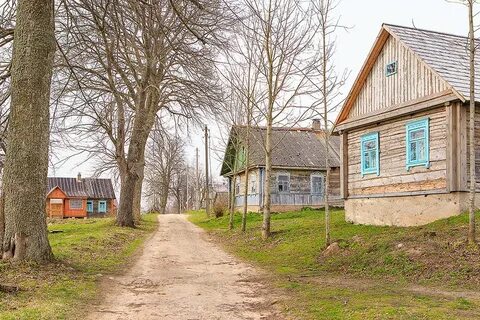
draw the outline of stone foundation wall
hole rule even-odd
[[[378,198],[346,199],[345,204],[346,221],[358,224],[398,226],[417,226],[427,224],[436,220],[450,217],[461,213],[468,210],[468,193],[464,192],[455,192],[453,193],[407,196],[386,197]],[[480,194],[477,194],[476,201],[477,206],[480,205]]]

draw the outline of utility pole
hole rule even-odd
[[[208,149],[208,128],[206,124],[204,129],[205,133],[205,171],[206,175],[205,180],[206,180],[205,191],[205,207],[207,216],[211,215],[210,214],[210,201],[209,196],[210,198],[209,185],[209,163],[208,154],[209,156]]]
[[[187,212],[189,210],[190,210],[189,202],[190,196],[191,198],[189,187],[189,175],[190,169],[188,165],[186,167],[186,199],[185,203]]]
[[[195,180],[195,210],[199,210],[200,208],[200,203],[199,205],[200,200],[200,196],[199,192],[200,188],[199,175],[199,159],[198,146],[196,149],[196,161]]]

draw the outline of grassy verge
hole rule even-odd
[[[264,242],[260,237],[262,216],[255,214],[248,214],[248,231],[244,234],[237,230],[228,231],[228,218],[207,218],[204,212],[191,212],[190,220],[208,231],[232,253],[267,270],[276,286],[281,287],[288,297],[282,304],[292,315],[302,319],[480,319],[480,255],[477,249],[466,246],[467,216],[463,215],[435,222],[427,226],[408,228],[365,226],[353,225],[345,222],[343,210],[334,211],[332,217],[332,237],[339,245],[339,249],[333,253],[325,255],[323,211],[305,210],[272,215],[273,236]],[[240,225],[240,215],[235,215],[235,225]]]
[[[97,292],[97,279],[104,273],[109,273],[117,271],[127,262],[129,258],[155,228],[157,224],[156,215],[150,214],[144,216],[144,221],[137,229],[121,228],[115,226],[113,219],[66,220],[57,222],[49,225],[49,230],[59,231],[48,236],[56,259],[55,263],[45,266],[31,265],[27,264],[15,265],[0,262],[0,284],[14,284],[20,286],[22,290],[16,294],[10,294],[0,293],[0,319],[59,319],[80,318],[77,312],[83,304],[94,298]]]

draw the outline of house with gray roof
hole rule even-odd
[[[467,209],[469,180],[467,169],[469,165],[467,154],[470,137],[468,128],[469,108],[469,64],[468,41],[466,37],[415,28],[384,24],[368,56],[355,81],[335,122],[335,132],[340,135],[340,156],[341,160],[340,191],[345,202],[346,220],[362,224],[410,226],[420,225],[461,213]],[[476,77],[480,77],[480,52],[477,50]],[[480,161],[477,165],[477,192],[480,188]],[[475,139],[477,153],[480,154],[480,139]],[[480,109],[478,105],[475,116],[480,122]],[[480,92],[477,88],[476,100],[480,101]]]
[[[48,217],[57,218],[71,218],[100,217],[108,215],[114,215],[116,212],[116,198],[113,186],[110,179],[96,178],[82,178],[80,172],[76,178],[52,177],[48,177],[47,200],[46,206]]]
[[[312,128],[296,128],[274,127],[272,137],[273,148],[272,155],[271,208],[272,212],[279,212],[300,209],[304,207],[323,207],[325,195],[326,153],[324,138],[324,131],[320,129],[320,122],[316,119]],[[244,206],[245,167],[245,156],[246,126],[232,126],[221,170],[221,175],[228,178],[230,194],[234,193],[236,209]],[[265,181],[265,159],[264,144],[266,131],[266,127],[252,127],[249,131],[248,191],[247,198],[249,211],[258,212],[263,209],[263,189]],[[329,197],[332,205],[340,206],[344,202],[340,199],[339,188],[340,159],[339,154],[339,137],[331,136],[330,141],[329,163],[331,175]]]

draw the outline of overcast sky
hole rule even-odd
[[[462,35],[466,35],[468,30],[467,17],[467,8],[462,5],[441,0],[343,0],[337,8],[336,12],[341,18],[341,23],[351,28],[347,31],[339,31],[337,38],[337,46],[336,65],[339,72],[347,69],[351,72],[347,83],[343,90],[343,95],[347,94],[376,38],[380,30],[382,23],[396,24]],[[50,175],[63,176],[74,176],[80,171],[85,177],[92,173],[92,163],[80,158],[71,160],[54,171],[50,169]],[[188,158],[193,161],[196,146],[202,151],[203,145],[203,134],[200,130],[189,132],[191,137],[187,148]],[[212,169],[214,178],[218,176],[220,169],[220,163],[212,153]],[[215,129],[216,125],[212,123],[210,128],[213,135],[217,134]],[[200,164],[204,161],[203,152],[200,152]]]

